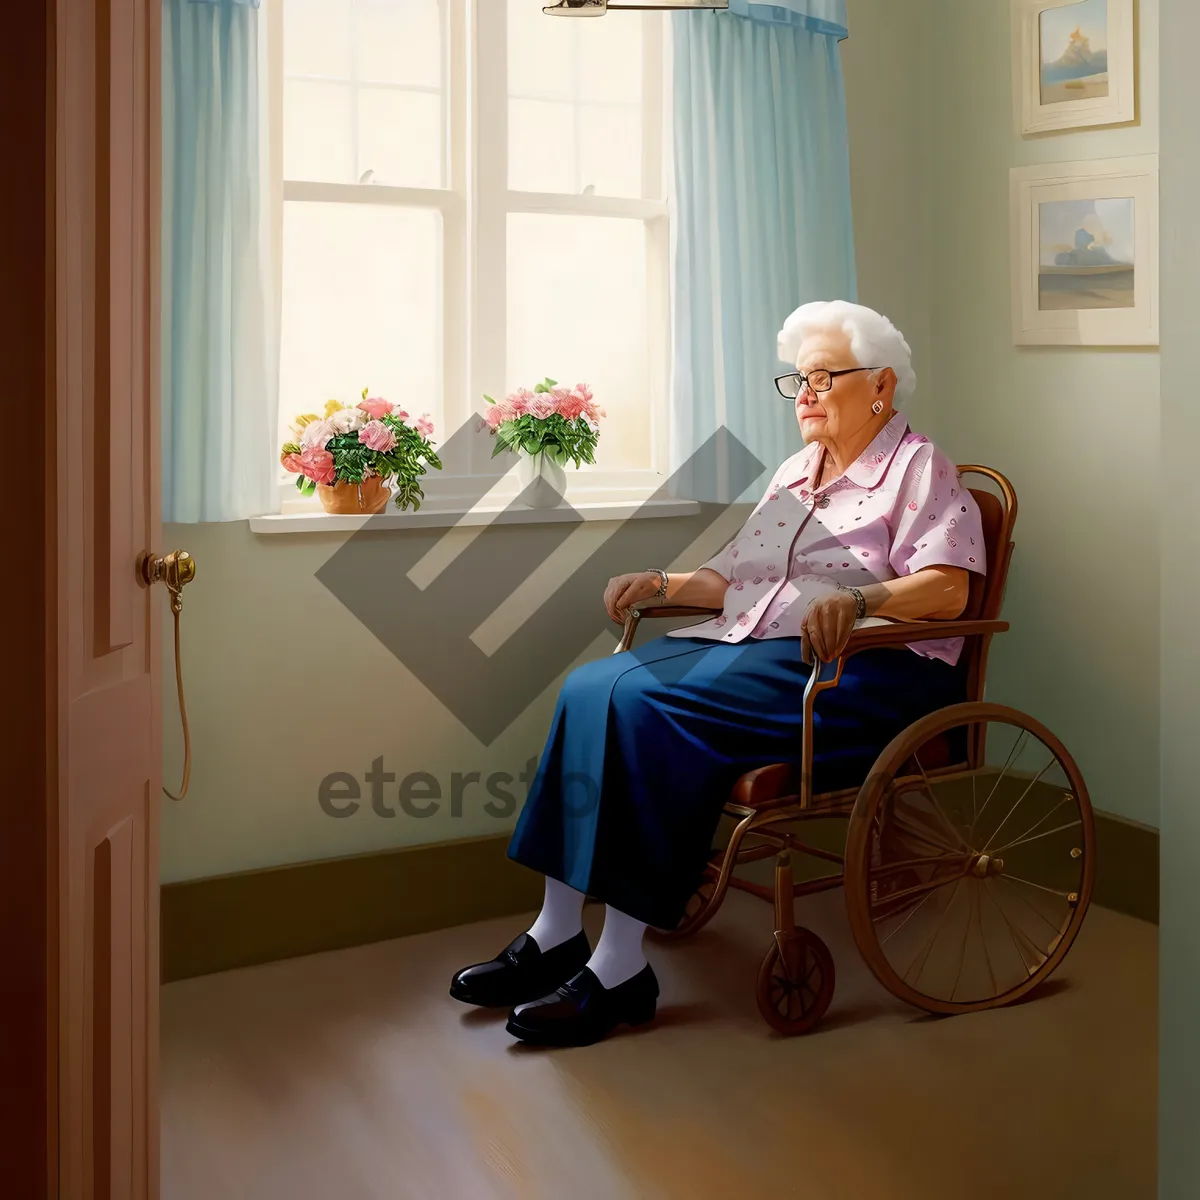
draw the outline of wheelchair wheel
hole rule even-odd
[[[811,930],[798,927],[777,936],[761,965],[758,977],[756,998],[761,1015],[776,1031],[787,1036],[796,1036],[813,1030],[828,1009],[835,989],[835,971],[833,958],[826,944]]]
[[[717,880],[717,870],[710,865],[705,870],[704,876],[687,904],[684,916],[677,927],[671,930],[657,930],[656,932],[661,939],[671,941],[680,940],[697,932],[712,919],[719,905],[713,903]]]
[[[846,903],[856,944],[876,977],[894,995],[929,1012],[948,1014],[984,1010],[1013,1002],[1045,980],[1065,958],[1084,920],[1093,887],[1096,846],[1093,814],[1081,773],[1061,742],[1038,721],[1014,709],[987,703],[966,703],[935,712],[898,735],[880,755],[858,795],[850,822],[845,865]]]

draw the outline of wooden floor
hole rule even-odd
[[[831,943],[840,976],[827,1024],[808,1038],[781,1040],[760,1023],[753,996],[754,975],[770,938],[769,906],[736,893],[709,928],[687,943],[651,948],[664,993],[656,1023],[583,1050],[543,1051],[519,1047],[503,1030],[503,1015],[464,1009],[445,994],[453,970],[496,952],[527,923],[515,918],[180,982],[162,989],[163,1200],[489,1200],[493,1197],[595,1199],[801,1196],[813,1200],[1151,1200],[1155,1195],[1157,930],[1130,918],[1094,908],[1069,959],[1038,998],[1006,1010],[949,1019],[931,1019],[892,1000],[870,978],[853,949],[837,893],[803,904],[800,915]]]

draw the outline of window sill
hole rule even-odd
[[[582,501],[560,508],[520,508],[497,505],[477,506],[468,511],[450,506],[438,507],[427,505],[417,512],[386,511],[375,516],[335,515],[319,511],[299,511],[253,517],[249,521],[251,532],[264,535],[354,532],[369,524],[372,531],[487,526],[494,524],[538,525],[563,522],[622,521],[635,518],[661,519],[697,516],[701,510],[699,502],[692,500],[661,500]]]

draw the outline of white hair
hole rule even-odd
[[[778,336],[778,352],[781,360],[794,365],[802,343],[809,334],[818,330],[840,329],[849,336],[851,350],[859,366],[875,368],[891,368],[897,376],[896,400],[912,395],[916,388],[916,377],[911,360],[911,349],[902,334],[889,319],[869,308],[837,299],[829,302],[813,302],[796,309],[788,318]]]

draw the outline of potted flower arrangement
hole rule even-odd
[[[572,388],[559,386],[557,381],[546,378],[532,389],[520,388],[501,401],[485,396],[489,407],[483,419],[495,438],[492,457],[509,450],[519,453],[518,481],[531,507],[552,507],[560,504],[566,489],[565,463],[572,460],[577,468],[584,463],[592,464],[599,435],[599,420],[607,414],[595,404],[589,385],[581,383]]]
[[[369,397],[365,388],[360,402],[352,407],[333,399],[327,402],[323,415],[311,413],[299,416],[292,427],[294,438],[281,448],[281,465],[297,475],[296,485],[302,496],[316,493],[326,511],[337,514],[377,513],[385,507],[394,484],[397,507],[418,509],[424,494],[419,482],[429,467],[441,469],[442,464],[430,440],[435,428],[427,413],[410,423],[409,414],[400,406],[378,397]]]

